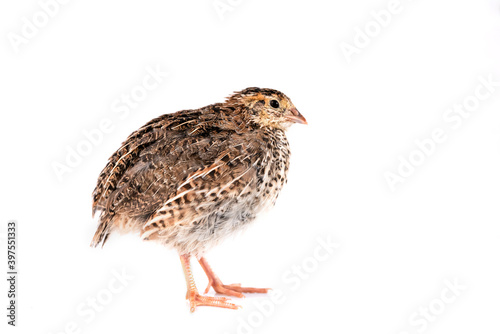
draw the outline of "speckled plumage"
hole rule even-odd
[[[284,94],[272,89],[248,88],[229,97],[225,103],[219,103],[193,110],[185,110],[170,114],[166,114],[154,119],[130,135],[122,145],[111,157],[99,176],[97,185],[93,193],[93,213],[100,211],[99,226],[92,242],[93,247],[104,243],[112,230],[138,231],[145,240],[154,240],[176,249],[182,255],[202,256],[205,252],[228,236],[248,225],[265,208],[274,204],[279,193],[287,180],[290,152],[285,130],[294,122],[305,123],[304,119]],[[273,107],[278,101],[279,107]]]

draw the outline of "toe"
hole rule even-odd
[[[214,286],[214,289],[217,293],[240,298],[244,298],[245,297],[242,293],[237,291],[229,286],[222,285]]]
[[[197,306],[209,306],[225,308],[232,309],[237,309],[241,307],[242,306],[238,305],[228,302],[229,298],[223,297],[213,297],[198,295],[192,300],[190,300],[190,312],[194,312]]]
[[[240,284],[234,285],[236,284],[230,284],[232,285],[224,286],[225,287],[234,291],[246,293],[266,293],[271,289],[269,288],[259,288],[245,287],[241,287],[241,285]]]

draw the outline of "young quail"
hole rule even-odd
[[[196,257],[210,280],[205,294],[212,286],[217,293],[241,298],[245,292],[267,293],[268,289],[242,287],[238,284],[224,285],[208,264],[204,254],[227,237],[247,226],[264,209],[273,205],[287,179],[290,152],[285,130],[294,123],[307,124],[306,120],[298,111],[287,96],[277,90],[252,87],[235,93],[223,103],[217,103],[198,109],[181,111],[156,118],[131,134],[122,145],[111,157],[98,178],[97,185],[93,193],[93,213],[100,211],[99,224],[91,245],[104,244],[111,231],[139,232],[144,240],[154,240],[177,250],[180,256],[187,284],[187,297],[192,313],[197,306],[213,306],[235,309],[239,306],[228,302],[228,298],[204,296],[197,291],[190,267],[190,256]]]

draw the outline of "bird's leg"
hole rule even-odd
[[[236,284],[224,285],[217,275],[215,274],[205,258],[201,256],[198,260],[200,264],[205,272],[209,280],[209,282],[205,292],[206,294],[212,286],[216,292],[222,294],[230,296],[240,297],[244,297],[243,292],[250,293],[267,293],[270,288],[261,288],[241,287],[241,284]]]
[[[187,286],[187,290],[186,299],[188,299],[190,304],[190,311],[194,312],[197,306],[213,306],[232,309],[236,309],[240,306],[230,303],[226,302],[229,298],[221,297],[215,297],[203,296],[198,293],[191,270],[190,263],[190,255],[180,255],[181,264],[182,264],[186,280]]]

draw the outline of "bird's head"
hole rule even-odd
[[[294,123],[307,124],[307,121],[295,107],[291,101],[285,94],[273,89],[250,87],[234,94],[227,99],[227,104],[233,106],[241,108],[247,113],[250,120],[261,127],[272,127],[285,129]]]

